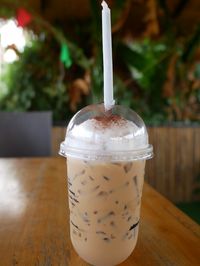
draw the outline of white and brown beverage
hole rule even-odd
[[[86,261],[94,265],[103,266],[110,266],[119,264],[127,258],[131,253],[136,245],[140,220],[140,210],[145,164],[146,160],[151,158],[153,153],[152,147],[148,142],[148,134],[144,123],[140,117],[132,110],[122,106],[115,105],[108,112],[105,108],[103,104],[88,106],[79,111],[71,120],[68,126],[65,140],[60,147],[60,154],[67,157],[68,185],[68,189],[70,213],[70,233],[72,243],[77,253]]]
[[[68,179],[68,190],[70,214],[70,230],[71,240],[74,247],[78,254],[88,262],[94,265],[101,265],[108,266],[115,265],[125,260],[132,252],[136,244],[137,240],[140,217],[140,210],[142,190],[144,179],[145,160],[132,161],[128,162],[103,162],[82,160],[69,157],[67,161]]]

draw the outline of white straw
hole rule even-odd
[[[107,110],[111,109],[115,102],[113,98],[113,74],[112,53],[112,47],[111,26],[111,21],[110,10],[106,2],[104,0],[102,3],[103,10],[102,8],[102,29],[103,49],[103,54],[104,84],[104,101],[105,109]]]

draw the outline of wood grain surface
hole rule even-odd
[[[78,257],[71,244],[69,234],[69,215],[67,203],[67,198],[66,171],[65,160],[61,158],[38,158],[34,159],[0,159],[0,265],[3,266],[71,266],[84,266],[88,264]],[[128,266],[155,266],[159,265],[166,266],[198,266],[200,261],[200,227],[175,207],[167,200],[145,183],[144,190],[142,208],[142,213],[138,244],[130,257],[121,265]]]
[[[150,142],[154,148],[154,159],[147,162],[146,175],[146,181],[163,195],[174,202],[189,202],[193,200],[200,200],[200,194],[197,189],[200,187],[200,127],[150,127],[148,129]]]

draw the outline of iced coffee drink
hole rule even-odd
[[[119,106],[114,106],[109,112],[105,111],[103,104],[94,106],[89,106],[81,110],[71,121],[68,128],[65,141],[61,145],[60,153],[67,157],[68,186],[68,190],[70,214],[70,232],[72,244],[79,255],[86,261],[93,265],[109,266],[118,264],[125,260],[132,253],[137,241],[138,232],[140,221],[140,209],[142,190],[144,179],[145,160],[152,156],[152,148],[148,143],[148,137],[144,123],[136,113],[129,109]]]
[[[140,206],[144,174],[145,160],[133,162],[118,162],[114,163],[110,162],[93,162],[70,158],[68,161],[68,184],[70,212],[71,234],[71,240],[78,254],[91,264],[96,265],[115,265],[125,260],[130,255],[136,244],[140,217]]]

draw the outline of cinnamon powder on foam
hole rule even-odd
[[[110,127],[111,125],[116,124],[114,125],[119,125],[124,122],[125,122],[125,119],[122,117],[118,115],[110,114],[112,115],[97,116],[92,118],[98,122],[98,125],[104,128]]]

